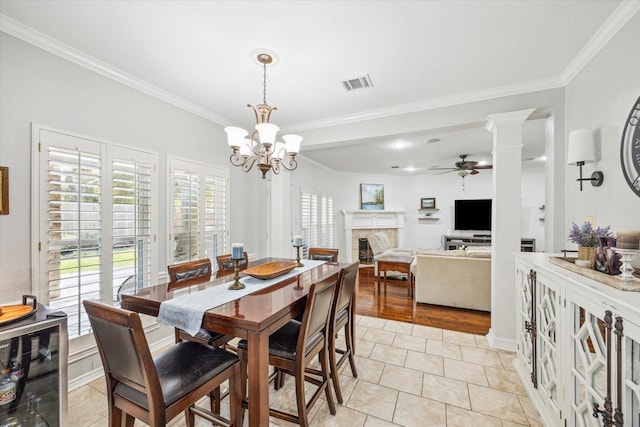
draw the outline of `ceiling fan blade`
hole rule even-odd
[[[474,161],[466,161],[468,162],[464,162],[461,166],[462,169],[472,170],[473,169],[477,166],[478,162]]]
[[[452,170],[447,170],[443,172],[436,173],[436,175],[444,174],[453,172],[457,170],[458,169],[450,169]]]
[[[472,169],[470,172],[471,175],[474,175],[479,173],[480,172],[475,169]]]
[[[445,170],[450,171],[457,170],[457,168],[443,167],[430,167],[429,170]]]
[[[474,170],[475,169],[492,169],[492,165],[483,165],[479,166],[475,166]]]

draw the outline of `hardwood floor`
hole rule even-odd
[[[359,278],[356,290],[356,314],[394,320],[475,334],[485,335],[490,327],[491,317],[489,312],[462,309],[419,303],[409,296],[408,289],[408,280],[388,280],[386,286],[383,280],[378,291],[377,289],[373,267],[359,268]]]

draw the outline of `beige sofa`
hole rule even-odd
[[[482,249],[476,249],[445,251],[417,251],[412,269],[415,276],[415,297],[417,302],[485,311],[491,311],[491,255],[489,246]]]

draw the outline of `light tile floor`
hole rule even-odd
[[[352,378],[348,362],[344,364],[339,376],[345,401],[343,405],[336,404],[337,414],[331,417],[325,400],[319,400],[310,413],[311,427],[332,426],[366,427],[403,426],[491,427],[542,426],[540,419],[527,396],[512,366],[514,353],[489,349],[486,337],[424,326],[357,315],[356,364],[359,378]],[[69,427],[107,426],[107,409],[104,379],[102,378],[69,393]],[[271,388],[270,400],[273,407],[295,413],[294,382],[288,377],[284,388],[276,392]],[[294,425],[271,417],[271,425],[288,427]],[[184,426],[184,417],[180,416],[170,422],[170,426]],[[196,426],[211,425],[196,417]],[[136,426],[144,426],[142,422],[136,421]],[[229,409],[224,401],[222,409]],[[310,385],[308,391],[312,392],[314,386]]]

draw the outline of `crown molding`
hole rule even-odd
[[[559,76],[516,84],[469,92],[407,104],[366,111],[358,114],[343,115],[315,121],[311,121],[284,127],[280,130],[284,132],[297,132],[335,126],[350,124],[363,121],[384,118],[397,115],[412,113],[446,107],[510,96],[558,88],[565,86]]]
[[[196,104],[142,80],[65,44],[0,13],[0,31],[1,31],[60,57],[141,92],[199,116],[222,126],[232,125],[230,120]]]
[[[640,9],[640,0],[624,0],[607,19],[604,23],[581,50],[578,54],[560,74],[564,86],[570,83],[573,79],[608,42]]]

